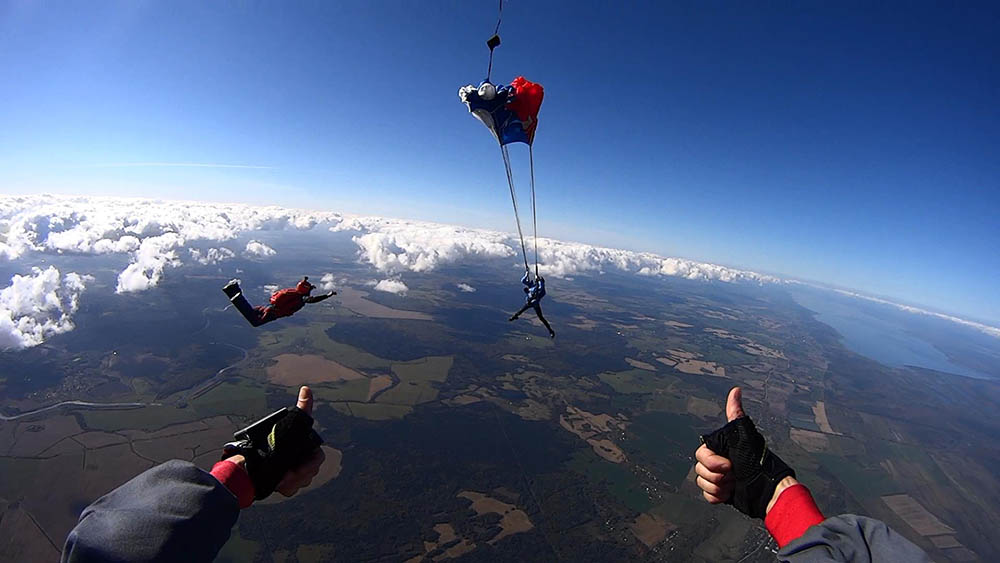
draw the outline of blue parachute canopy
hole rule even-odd
[[[501,145],[517,142],[532,144],[537,120],[537,112],[541,102],[541,87],[527,81],[522,77],[518,77],[512,85],[495,86],[486,80],[477,87],[470,84],[459,89],[459,97],[468,107],[469,111],[489,129]],[[518,80],[531,87],[531,89],[522,86],[518,88]]]

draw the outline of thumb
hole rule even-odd
[[[742,389],[738,386],[731,389],[727,399],[726,410],[727,422],[730,422],[746,415],[742,407]]]
[[[313,409],[313,395],[311,389],[307,386],[302,386],[300,389],[296,406],[311,416]]]

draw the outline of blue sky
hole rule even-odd
[[[508,1],[494,68],[495,82],[522,74],[547,87],[535,144],[540,228],[544,235],[710,261],[838,285],[992,322],[1000,320],[1000,79],[1000,8],[994,3],[880,5],[864,3],[601,3]],[[313,2],[284,3],[108,2],[0,3],[0,191],[6,193],[63,192],[241,201],[375,213],[513,230],[499,151],[486,130],[468,115],[456,96],[458,86],[483,79],[495,2]],[[256,168],[116,166],[127,163],[245,164]]]

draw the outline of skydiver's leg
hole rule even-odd
[[[224,291],[230,296],[230,300],[235,307],[246,319],[252,326],[257,327],[272,319],[264,320],[266,307],[260,307],[254,308],[243,295],[237,284],[234,293],[231,285],[227,285]]]
[[[528,302],[524,306],[513,315],[509,318],[509,321],[513,321],[515,320],[524,312],[531,306]]]
[[[275,320],[280,317],[273,314],[275,310],[270,306],[259,306],[255,308],[259,314],[259,319],[258,324],[253,326],[259,326]]]
[[[555,333],[548,322],[543,315],[539,304],[536,302],[533,306],[534,310],[536,314],[539,319],[548,330],[551,338],[555,338]]]

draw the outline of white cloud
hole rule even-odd
[[[137,250],[141,243],[139,238],[129,235],[125,235],[116,240],[102,238],[95,242],[93,247],[93,251],[99,254],[122,253],[131,252]]]
[[[377,291],[381,291],[401,295],[405,295],[409,288],[401,280],[388,279],[384,279],[379,281],[373,288]]]
[[[463,292],[471,293],[476,291],[476,288],[475,288],[468,284],[464,283],[460,283],[456,285],[458,289]]]
[[[198,241],[226,242],[250,232],[292,229],[310,229],[320,224],[335,225],[343,219],[336,213],[230,204],[103,197],[38,196],[0,196],[0,259],[17,259],[29,253],[131,254],[132,261],[119,277],[118,292],[139,291],[155,286],[161,280],[165,266],[179,266],[181,262],[178,252],[186,245]],[[211,250],[190,257],[197,262],[228,259],[226,250],[220,248],[213,258]],[[255,247],[260,252],[267,254],[265,248]],[[158,236],[170,239],[157,241]]]
[[[213,265],[235,257],[235,253],[231,250],[224,247],[218,248],[209,248],[204,251],[193,248],[188,250],[193,260],[203,265]]]
[[[335,290],[336,286],[336,281],[335,277],[333,273],[325,273],[320,280],[319,289],[325,292],[331,291]]]
[[[360,259],[391,275],[407,271],[420,272],[432,270],[442,265],[480,259],[519,258],[520,246],[513,234],[430,223],[372,217],[351,217],[330,229],[336,231],[360,231],[353,239],[358,246]],[[540,272],[544,275],[564,278],[575,274],[615,270],[649,276],[677,276],[699,280],[778,282],[779,278],[742,270],[678,258],[665,258],[653,254],[600,247],[579,243],[539,238]]]
[[[119,274],[116,292],[121,293],[143,291],[154,286],[159,282],[166,267],[176,267],[181,265],[176,249],[183,245],[184,239],[176,233],[169,232],[162,235],[144,238],[139,246],[132,256],[132,261],[126,269]]]
[[[280,286],[276,284],[267,284],[262,287],[268,297],[269,297],[280,289]]]
[[[346,220],[331,229],[335,231],[355,230],[362,233],[352,238],[359,247],[362,260],[371,264],[378,270],[389,273],[397,273],[405,271],[421,272],[433,270],[441,265],[471,260],[512,257],[516,254],[510,243],[510,235],[492,231],[470,229],[440,224],[369,217],[354,217]]]
[[[407,272],[425,272],[450,264],[492,260],[509,260],[512,265],[520,261],[520,246],[514,234],[431,223],[364,216],[346,216],[336,213],[234,204],[93,197],[38,196],[0,196],[0,259],[14,260],[30,253],[118,254],[131,256],[130,264],[119,274],[117,292],[141,291],[156,286],[169,268],[182,265],[180,254],[188,244],[199,242],[223,243],[254,232],[293,229],[306,230],[322,225],[334,231],[353,231],[360,259],[391,278],[370,285],[404,285],[399,276]],[[702,262],[541,238],[539,242],[540,271],[547,276],[569,278],[577,274],[619,272],[648,276],[676,276],[694,280],[743,281],[759,283],[784,281],[772,276]],[[885,302],[903,310],[940,317],[1000,338],[1000,328],[894,303]],[[203,251],[191,248],[185,256],[198,263],[214,263],[234,257],[228,249],[221,247]],[[258,240],[248,242],[245,253],[255,256],[271,256],[275,251]]]
[[[277,251],[260,241],[256,240],[251,240],[246,244],[245,255],[253,257],[266,257],[275,255]]]
[[[13,275],[10,285],[0,291],[0,349],[19,349],[39,345],[51,336],[73,330],[72,316],[78,309],[80,296],[85,288],[85,284],[93,278],[72,272],[61,277],[58,269],[50,265],[46,270],[35,267],[30,275]]]

